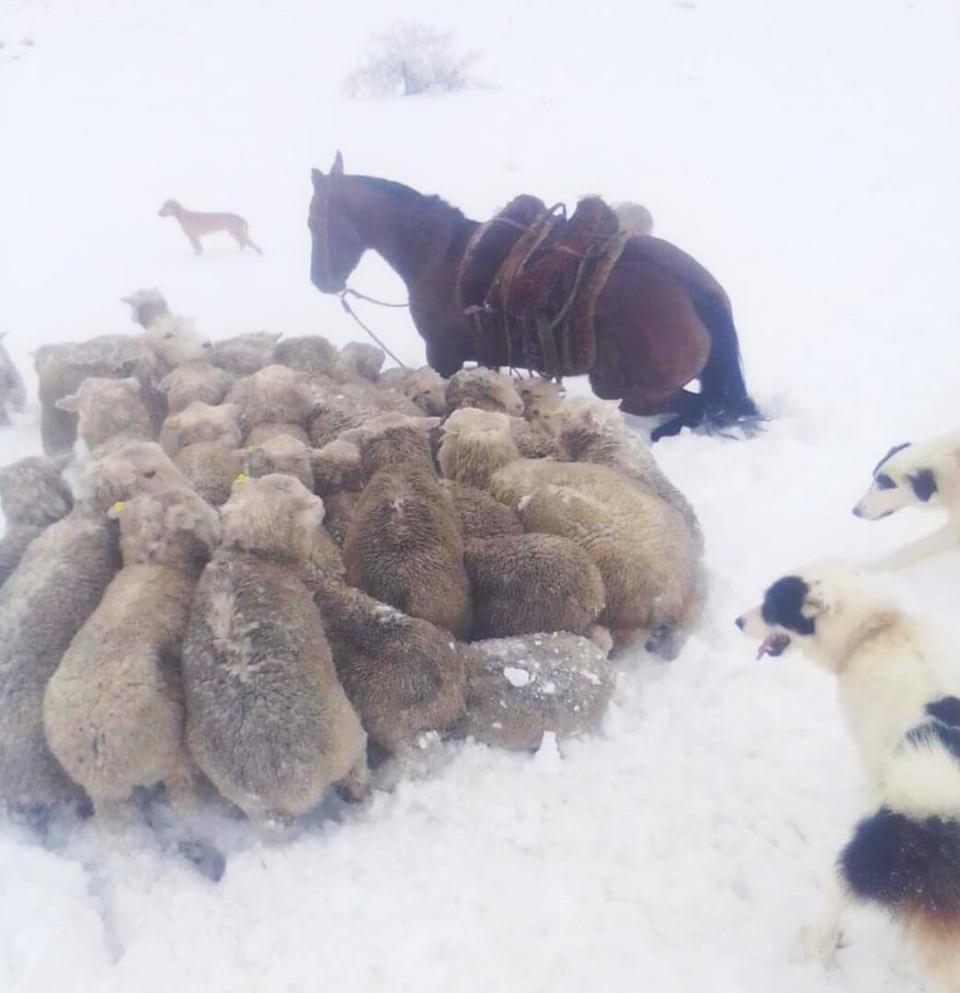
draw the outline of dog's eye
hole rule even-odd
[[[157,471],[155,469],[151,469],[144,472],[143,474],[144,478],[151,479],[157,475]]]
[[[884,490],[895,488],[897,484],[886,474],[881,473],[875,477],[875,484],[877,489]]]

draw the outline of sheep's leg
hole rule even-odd
[[[164,779],[166,791],[171,808],[179,815],[189,815],[199,810],[204,792],[202,775],[187,755],[183,755],[180,760],[176,769]]]
[[[75,414],[58,409],[51,403],[43,402],[41,416],[41,428],[42,444],[44,452],[47,456],[72,452],[77,438],[78,430],[78,420]]]
[[[369,791],[369,772],[365,755],[363,755],[338,785],[339,790],[346,799],[353,802],[358,802],[364,799]]]

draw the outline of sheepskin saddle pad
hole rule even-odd
[[[461,305],[474,322],[478,358],[487,364],[502,365],[504,354],[509,365],[525,366],[551,376],[579,375],[590,371],[595,361],[594,319],[597,299],[628,237],[620,231],[615,213],[598,197],[583,198],[568,221],[535,197],[525,194],[515,199],[490,221],[480,226],[469,241],[460,269],[457,288]]]

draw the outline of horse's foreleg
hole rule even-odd
[[[642,392],[635,389],[627,391],[620,405],[621,411],[638,416],[651,416],[659,414],[670,414],[674,415],[651,432],[651,441],[655,442],[661,438],[678,434],[685,427],[695,427],[701,423],[703,415],[703,403],[700,394],[681,389],[672,391],[668,394],[657,395],[647,391]]]

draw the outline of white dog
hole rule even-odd
[[[838,677],[840,699],[868,781],[872,811],[857,825],[837,864],[837,899],[823,925],[806,933],[809,947],[827,958],[837,949],[844,903],[853,900],[880,905],[902,924],[928,971],[947,991],[960,992],[960,651],[940,642],[928,625],[904,615],[893,603],[872,590],[866,578],[836,566],[814,566],[778,580],[766,592],[763,603],[736,620],[744,634],[760,639],[759,655],[778,656],[795,644]]]
[[[900,568],[927,557],[957,547],[960,542],[960,432],[953,432],[916,445],[907,443],[893,447],[874,469],[872,486],[852,511],[856,516],[871,520],[883,518],[906,506],[941,506],[946,509],[949,519],[947,525],[928,536],[910,544],[874,564],[874,568]]]

